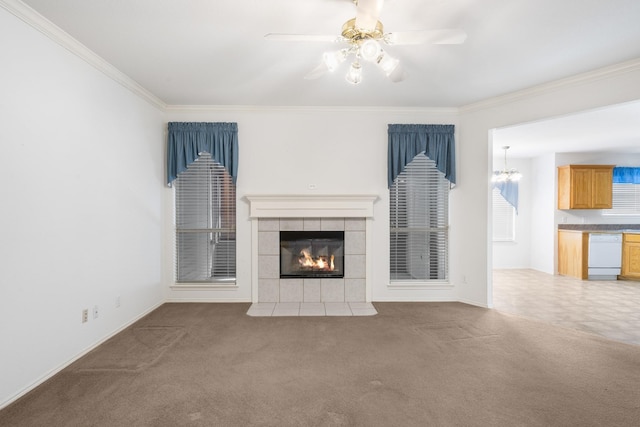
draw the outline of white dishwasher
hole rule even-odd
[[[589,233],[588,263],[588,280],[616,280],[621,271],[622,251],[622,233]]]

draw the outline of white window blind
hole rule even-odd
[[[603,210],[603,215],[613,215],[640,216],[640,184],[626,183],[614,183],[612,189],[612,209]]]
[[[417,156],[395,180],[390,191],[390,275],[391,281],[415,281],[448,280],[448,200],[450,184],[441,172],[437,170],[434,162],[421,153]]]
[[[501,242],[515,241],[515,209],[512,205],[508,203],[500,193],[499,189],[494,188],[492,192],[493,224],[493,241],[503,241]]]
[[[208,153],[201,153],[198,159],[179,175],[175,182],[176,214],[176,282],[181,283],[230,281],[234,281],[236,273],[236,192],[232,179],[224,167],[212,160]]]

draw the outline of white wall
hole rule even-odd
[[[451,286],[411,291],[389,289],[389,254],[389,207],[387,183],[387,125],[393,123],[456,124],[456,112],[432,112],[424,110],[405,111],[379,109],[293,108],[229,109],[193,111],[172,111],[167,114],[168,121],[237,121],[240,154],[237,187],[238,206],[237,215],[237,277],[238,289],[191,289],[181,290],[168,282],[169,300],[205,300],[250,301],[251,297],[251,226],[246,195],[267,194],[373,194],[379,197],[374,206],[373,237],[373,301],[404,300],[457,300],[457,290],[454,279]],[[167,188],[165,195],[167,213],[172,211],[173,191]],[[460,261],[452,249],[451,270],[455,271]],[[461,243],[453,232],[451,246],[456,249]],[[165,265],[171,265],[173,253],[170,249],[166,254]],[[166,235],[166,247],[170,247],[172,236]],[[317,190],[309,190],[309,184],[314,184]],[[452,223],[452,229],[456,229],[459,224]],[[457,189],[451,193],[454,200]],[[168,224],[169,235],[173,228]],[[166,277],[173,277],[169,270]]]
[[[459,115],[449,112],[374,109],[286,108],[270,108],[171,109],[167,115],[167,121],[238,121],[240,150],[238,229],[238,289],[234,291],[182,290],[170,289],[169,300],[250,300],[250,228],[247,205],[242,198],[248,194],[307,194],[309,184],[316,184],[318,194],[369,193],[379,195],[379,201],[375,204],[373,293],[373,301],[436,300],[457,300],[474,304],[491,306],[491,277],[492,261],[489,216],[491,159],[490,136],[492,129],[629,101],[640,98],[640,68],[606,75],[582,76],[565,82],[463,108]],[[387,128],[388,123],[453,123],[457,125],[457,184],[450,195],[450,287],[433,287],[425,289],[397,290],[388,287],[388,192],[385,181],[386,173]],[[531,267],[550,273],[554,273],[554,248],[555,164],[552,158],[542,158],[532,162],[532,175],[546,176],[532,188],[531,236],[546,233],[531,243]],[[165,210],[172,212],[172,192],[165,192]],[[172,251],[165,254],[165,266],[171,262]],[[166,237],[164,246],[170,248],[171,237]]]
[[[536,183],[532,186],[531,207],[531,261],[530,265],[532,269],[551,274],[555,273],[556,228],[554,221],[554,212],[557,205],[556,186],[557,174],[554,161],[555,157],[552,153],[538,157],[532,160],[531,174]]]
[[[0,8],[0,168],[2,172],[0,226],[0,408],[68,363],[82,353],[163,301],[161,282],[161,261],[163,149],[162,113],[19,19]],[[99,307],[99,317],[82,325],[81,311]],[[122,305],[116,309],[117,296]]]
[[[491,295],[492,243],[489,237],[489,215],[490,187],[487,183],[491,172],[491,129],[578,112],[640,99],[640,67],[612,67],[608,73],[596,72],[556,82],[493,100],[488,100],[462,109],[459,121],[459,157],[460,183],[455,194],[461,204],[452,209],[453,223],[462,225],[458,231],[465,234],[465,243],[454,256],[465,261],[452,274],[453,278],[464,271],[468,283],[459,285],[459,300],[467,302],[482,301],[491,306]],[[532,268],[553,272],[553,259],[550,268],[548,254],[553,252],[555,247],[553,231],[549,241],[542,241],[540,245],[532,247]],[[536,235],[538,229],[553,230],[555,221],[544,216],[537,219],[532,214],[532,235]],[[548,176],[555,177],[555,165],[549,169],[549,160],[532,166],[534,174],[539,167]],[[553,212],[555,196],[542,198],[542,204],[548,204],[549,212]],[[463,222],[470,211],[474,212],[473,221]],[[539,257],[543,252],[547,254],[544,258]],[[539,206],[534,198],[531,202]]]
[[[531,202],[532,190],[536,182],[536,176],[531,174],[531,159],[512,158],[508,158],[508,167],[517,169],[523,176],[518,185],[519,188],[518,213],[515,220],[515,240],[512,242],[493,242],[493,268],[498,269],[531,268],[531,220],[532,206]],[[504,168],[504,157],[498,157],[493,159],[493,170],[500,170]]]

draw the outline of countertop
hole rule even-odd
[[[640,224],[558,224],[558,230],[560,231],[598,233],[617,233],[640,234]]]

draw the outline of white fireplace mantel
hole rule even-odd
[[[373,203],[378,199],[378,195],[355,194],[357,195],[249,195],[245,198],[250,202],[250,218],[341,218],[373,218]]]
[[[249,214],[252,224],[252,302],[257,303],[259,294],[258,290],[259,284],[258,261],[259,257],[258,250],[258,223],[260,219],[269,218],[278,218],[282,219],[295,218],[362,218],[366,219],[365,234],[366,247],[365,254],[366,259],[365,296],[366,302],[371,302],[372,298],[372,228],[370,224],[373,220],[373,206],[378,199],[378,195],[362,194],[340,195],[310,195],[248,195],[244,198],[249,202],[250,208]]]

